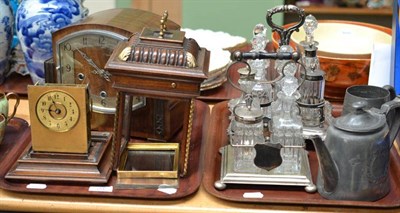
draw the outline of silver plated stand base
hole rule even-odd
[[[219,190],[224,190],[227,186],[227,184],[241,184],[264,185],[271,185],[294,186],[305,186],[305,191],[311,193],[316,192],[316,185],[312,181],[307,151],[301,148],[301,169],[296,173],[291,172],[290,174],[284,172],[278,167],[269,171],[259,168],[254,165],[245,168],[238,171],[240,169],[235,168],[235,160],[233,152],[233,148],[230,144],[226,146],[220,149],[221,156],[221,174],[220,179],[214,183],[214,187]]]

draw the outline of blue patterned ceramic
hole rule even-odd
[[[14,17],[11,10],[9,3],[9,0],[0,0],[0,84],[3,83],[7,73],[9,69],[9,59],[11,50],[12,36],[13,27],[14,21]]]
[[[44,61],[52,57],[52,32],[78,21],[87,16],[88,12],[87,8],[83,7],[82,0],[23,0],[19,6],[16,15],[16,25],[17,33],[29,72],[34,83],[44,83]]]
[[[20,1],[18,0],[10,0],[10,6],[12,10],[14,18],[15,16],[16,18],[16,12],[20,3]],[[12,46],[10,47],[15,48],[18,44],[18,39],[16,33],[15,26],[14,24],[13,31],[13,35]]]
[[[29,75],[29,71],[27,70],[23,52],[22,51],[17,35],[17,31],[14,24],[13,31],[13,38],[11,47],[10,68],[9,73],[15,73],[13,72],[26,76],[24,75]],[[14,17],[16,17],[16,12],[18,8],[21,1],[22,0],[10,0],[10,6],[11,6]]]

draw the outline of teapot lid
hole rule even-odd
[[[338,118],[333,122],[334,126],[342,130],[353,132],[365,133],[366,132],[374,132],[384,127],[386,123],[386,117],[385,115],[369,111],[370,110],[365,110],[367,104],[365,101],[363,101],[352,103],[352,107],[356,110],[355,111],[347,114]]]

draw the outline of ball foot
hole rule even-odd
[[[313,193],[317,191],[317,188],[315,184],[311,184],[305,187],[305,191],[309,193]]]
[[[226,189],[226,184],[223,183],[219,180],[214,183],[214,187],[219,190],[223,190]]]

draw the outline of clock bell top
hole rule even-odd
[[[209,62],[210,52],[204,48],[201,48],[195,40],[190,38],[185,38],[185,32],[177,30],[166,30],[167,14],[165,12],[160,22],[160,29],[156,29],[144,28],[140,35],[136,34],[132,35],[129,41],[119,43],[107,63],[105,67],[111,74],[115,82],[113,87],[117,89],[129,91],[140,89],[142,94],[145,94],[144,90],[149,91],[155,91],[157,90],[167,96],[182,96],[178,94],[183,92],[183,95],[194,97],[200,95],[200,85],[207,77],[209,66]]]

